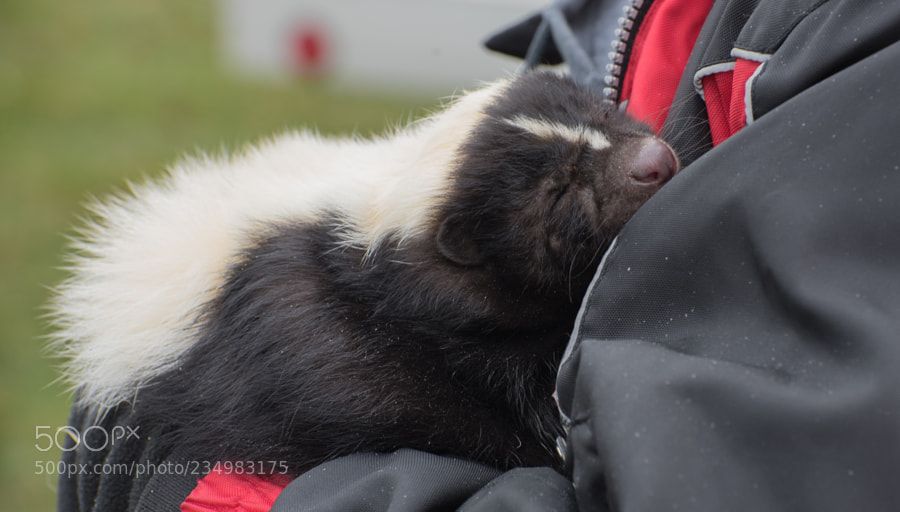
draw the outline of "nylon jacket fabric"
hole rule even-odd
[[[300,476],[284,490],[273,508],[273,512],[290,512],[300,510],[314,512],[341,512],[351,510],[402,512],[458,510],[469,512],[503,511],[516,512],[562,511],[574,509],[574,498],[571,486],[564,477],[547,468],[521,468],[501,474],[496,470],[472,462],[410,450],[401,450],[392,454],[359,454],[329,462]]]
[[[797,95],[692,164],[644,208],[624,230],[588,300],[573,355],[563,366],[558,386],[562,408],[570,419],[569,452],[580,510],[654,511],[659,510],[896,510],[900,502],[900,371],[900,147],[894,94],[900,87],[900,44],[895,44]]]
[[[559,394],[563,411],[571,420],[568,455],[580,510],[898,510],[900,502],[895,476],[900,474],[900,250],[900,138],[900,111],[895,95],[900,88],[900,5],[850,2],[719,2],[704,26],[663,129],[689,166],[635,216],[622,233],[587,299],[570,359],[561,367]],[[712,151],[706,110],[692,80],[700,70],[717,63],[733,62],[738,54],[763,62],[748,95],[752,123]]]

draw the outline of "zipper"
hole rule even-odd
[[[604,85],[603,94],[607,102],[614,104],[618,103],[621,83],[624,77],[625,69],[633,41],[633,36],[637,31],[653,0],[628,0],[623,7],[623,15],[618,20],[618,26],[614,33],[615,37],[611,44],[611,50],[608,54],[609,61],[605,68]]]

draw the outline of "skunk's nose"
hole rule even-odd
[[[672,178],[679,170],[679,162],[674,152],[667,144],[656,138],[648,137],[638,152],[633,165],[629,173],[630,178],[635,182],[642,185],[661,186]]]

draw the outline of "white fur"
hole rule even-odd
[[[309,222],[326,210],[340,210],[346,217],[345,243],[363,247],[393,232],[403,239],[423,231],[448,184],[448,175],[460,144],[483,115],[483,108],[506,83],[500,82],[462,97],[450,109],[379,140],[325,139],[310,133],[290,133],[231,157],[189,159],[173,167],[163,179],[131,188],[129,192],[93,205],[96,220],[88,224],[73,245],[77,253],[71,260],[71,277],[59,287],[52,311],[59,329],[55,339],[68,360],[65,374],[79,393],[82,405],[108,407],[132,397],[141,384],[171,366],[194,341],[197,310],[216,294],[231,263],[265,225],[274,221]]]
[[[594,149],[599,151],[608,148],[611,144],[607,137],[600,131],[590,127],[582,126],[570,127],[557,122],[518,115],[505,121],[509,124],[544,139],[555,138],[560,138],[575,144],[587,144]]]

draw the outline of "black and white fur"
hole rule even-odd
[[[196,460],[283,460],[298,472],[330,458],[358,451],[387,451],[405,447],[464,457],[501,468],[554,463],[551,446],[559,427],[552,396],[556,368],[582,296],[604,250],[624,223],[666,180],[646,168],[678,165],[647,160],[647,148],[662,146],[646,128],[603,104],[599,97],[552,73],[533,73],[467,94],[443,112],[380,141],[330,140],[307,134],[291,134],[227,160],[197,159],[176,167],[167,179],[97,206],[100,220],[87,229],[69,281],[60,290],[56,308],[63,342],[71,357],[70,372],[84,407],[109,407],[129,401],[144,423],[165,428],[163,443]]]

